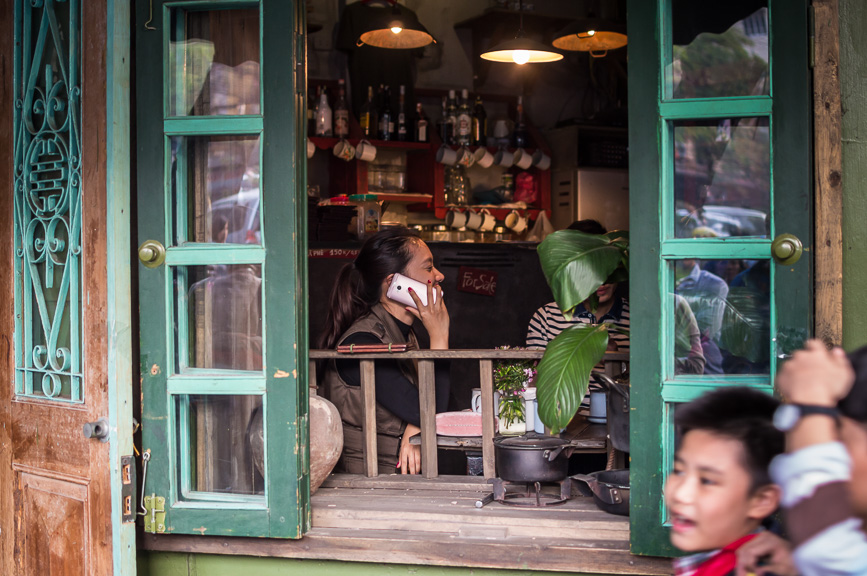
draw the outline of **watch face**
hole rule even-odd
[[[784,432],[792,429],[797,422],[800,416],[800,411],[798,407],[790,404],[781,404],[774,413],[773,422],[775,427],[779,430]]]

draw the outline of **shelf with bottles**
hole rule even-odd
[[[382,148],[403,150],[410,151],[430,151],[432,147],[431,142],[416,142],[392,140],[366,139],[360,136],[345,138],[354,147],[363,140],[366,140],[377,148]],[[314,143],[318,149],[331,151],[334,147],[341,139],[334,137],[310,136],[310,141]]]

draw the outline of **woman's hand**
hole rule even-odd
[[[423,305],[418,295],[410,287],[409,294],[416,304],[417,310],[407,306],[406,310],[420,320],[429,334],[431,349],[449,349],[449,328],[450,318],[443,299],[442,290],[439,285],[433,286],[429,280],[427,288],[427,306]],[[436,300],[432,298],[436,291]]]
[[[752,574],[759,576],[769,573],[779,576],[798,576],[798,571],[793,562],[790,545],[787,541],[768,531],[764,531],[740,547],[737,551],[737,576],[745,576]]]
[[[402,437],[400,446],[398,466],[402,474],[419,474],[421,470],[421,456],[420,445],[414,445],[410,444],[410,438],[421,433],[421,429],[411,424],[407,424]]]

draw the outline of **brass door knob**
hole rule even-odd
[[[800,240],[795,236],[791,234],[781,234],[774,239],[771,246],[771,252],[773,257],[778,264],[785,265],[791,265],[797,262],[800,258],[803,252],[803,246]]]
[[[139,259],[145,267],[151,268],[155,268],[161,265],[165,261],[166,251],[163,245],[159,242],[155,240],[147,240],[139,247],[138,252]]]

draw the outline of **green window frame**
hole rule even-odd
[[[150,454],[143,493],[149,516],[157,522],[144,521],[147,530],[168,533],[285,538],[299,538],[310,526],[308,460],[307,311],[302,305],[306,286],[306,164],[304,50],[304,3],[275,0],[212,0],[162,1],[136,3],[137,105],[137,180],[139,244],[154,239],[165,246],[165,262],[154,268],[138,266],[142,393],[142,449]],[[179,80],[171,77],[171,38],[173,24],[183,33],[183,15],[198,11],[257,10],[259,31],[259,109],[256,114],[193,116],[170,115],[175,108],[170,87]],[[246,137],[259,138],[259,243],[253,244],[187,242],[187,204],[184,172],[184,153],[172,145],[182,139]],[[261,370],[188,367],[190,334],[186,293],[175,285],[187,286],[190,267],[230,266],[245,264],[261,269]],[[264,441],[264,485],[261,493],[249,494],[192,490],[191,480],[197,474],[191,445],[209,439],[191,438],[189,418],[192,397],[218,402],[227,396],[261,397]],[[150,510],[162,507],[166,516],[158,517]],[[175,199],[172,195],[173,184],[180,190]]]
[[[632,307],[631,432],[631,547],[632,553],[663,556],[677,555],[668,538],[662,488],[672,464],[675,446],[674,407],[722,385],[748,385],[773,394],[773,379],[778,357],[795,349],[809,336],[812,326],[812,263],[809,256],[812,239],[811,101],[808,49],[807,1],[769,0],[770,90],[768,95],[719,98],[673,98],[671,88],[672,0],[628,0],[631,214],[659,214],[658,218],[633,219],[630,227],[632,254],[630,303]],[[674,375],[672,361],[674,354],[674,277],[670,263],[682,258],[770,260],[772,238],[783,232],[794,234],[803,242],[806,251],[800,261],[790,266],[770,265],[770,375]],[[771,215],[769,237],[678,239],[674,232],[674,121],[721,119],[736,117],[765,117],[770,127],[770,181]]]

